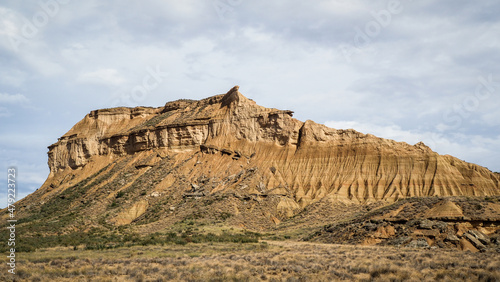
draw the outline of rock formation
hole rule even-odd
[[[50,180],[83,168],[97,156],[111,156],[115,158],[140,152],[154,152],[158,151],[186,153],[190,156],[196,154],[205,167],[194,174],[206,173],[208,177],[226,177],[226,166],[258,167],[258,171],[246,184],[249,190],[260,192],[278,190],[303,207],[328,195],[343,201],[360,202],[397,199],[414,196],[489,195],[499,195],[499,177],[485,168],[459,160],[451,156],[441,156],[422,143],[414,145],[378,138],[369,134],[363,134],[350,129],[333,129],[309,120],[302,122],[292,118],[292,112],[261,107],[241,94],[236,86],[227,93],[198,101],[182,100],[171,102],[160,108],[118,108],[93,111],[49,148]],[[233,190],[240,182],[220,188]]]
[[[490,250],[496,252],[500,249],[500,196],[483,198],[457,197],[448,197],[444,199],[437,197],[409,198],[370,212],[356,216],[346,221],[325,226],[312,235],[307,239],[331,243],[345,243],[371,245],[375,244],[390,245],[400,247],[423,248],[453,248],[475,252]]]
[[[86,229],[95,224],[142,226],[147,225],[151,233],[188,218],[209,217],[214,220],[226,220],[229,225],[260,230],[271,228],[307,209],[310,214],[330,216],[330,210],[349,211],[346,205],[392,202],[402,198],[417,196],[484,196],[500,194],[500,177],[483,167],[448,156],[439,155],[422,143],[414,145],[380,138],[350,129],[333,129],[309,120],[303,122],[293,118],[293,111],[266,108],[243,96],[236,85],[228,93],[199,100],[181,100],[170,102],[160,108],[117,108],[92,111],[48,149],[50,174],[41,188],[21,201],[20,218],[29,217],[28,223],[37,226],[38,220],[66,222],[57,226],[67,230]],[[461,212],[448,203],[444,203],[431,212],[437,217],[459,217]],[[379,230],[385,234],[392,230]]]

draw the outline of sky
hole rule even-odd
[[[161,106],[170,101],[182,98],[199,99],[226,92],[236,84],[242,93],[262,106],[293,110],[297,119],[304,121],[310,119],[337,129],[353,128],[361,132],[412,144],[422,141],[440,154],[448,154],[486,167],[493,171],[500,172],[500,2],[495,0],[474,1],[454,0],[433,1],[389,0],[382,1],[334,0],[301,1],[295,0],[262,1],[222,0],[94,1],[49,0],[31,1],[1,0],[0,5],[0,163],[1,175],[0,207],[7,206],[7,171],[10,166],[17,169],[16,182],[19,199],[39,188],[48,176],[47,148],[92,110],[120,106]]]

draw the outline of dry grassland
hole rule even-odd
[[[433,281],[437,280],[452,281],[500,281],[500,253],[474,253],[446,250],[397,249],[392,247],[380,247],[322,244],[286,241],[269,241],[258,243],[247,244],[225,243],[209,243],[199,244],[134,247],[100,251],[92,250],[75,250],[68,248],[56,248],[18,254],[16,281],[326,281],[345,280],[368,281]],[[0,281],[10,281],[13,277],[4,270],[0,276]]]

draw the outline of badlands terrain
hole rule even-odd
[[[351,129],[333,129],[309,120],[303,122],[293,118],[293,111],[264,108],[241,94],[237,85],[227,93],[200,100],[177,100],[160,107],[115,108],[92,111],[49,148],[48,159],[51,174],[39,189],[17,203],[17,225],[20,278],[36,281],[90,279],[146,281],[177,280],[249,280],[323,281],[340,280],[500,280],[500,175],[485,168],[447,155],[440,155],[422,143],[412,145],[361,133]]]

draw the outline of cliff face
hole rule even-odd
[[[66,174],[78,169],[83,169],[98,156],[118,157],[143,152],[187,153],[189,157],[196,153],[199,162],[206,164],[205,168],[197,168],[199,172],[222,178],[228,173],[227,166],[239,165],[243,168],[258,168],[258,172],[244,183],[233,183],[219,189],[234,189],[239,185],[246,185],[250,189],[260,192],[279,190],[281,194],[286,195],[301,207],[325,197],[346,201],[360,202],[396,199],[413,196],[484,195],[496,195],[500,193],[498,176],[483,167],[465,162],[450,156],[440,156],[422,143],[414,145],[384,139],[350,130],[336,130],[310,121],[302,122],[292,118],[292,112],[265,108],[246,98],[235,87],[226,94],[215,96],[200,101],[182,100],[168,103],[162,108],[118,108],[93,111],[49,148],[49,164],[52,178]]]
[[[49,147],[49,164],[51,176],[69,167],[73,169],[85,166],[93,156],[106,155],[124,155],[157,148],[163,148],[176,151],[199,149],[201,145],[221,137],[237,134],[236,139],[246,139],[253,142],[259,141],[275,141],[282,145],[289,143],[288,139],[293,138],[297,139],[297,132],[292,136],[288,136],[290,124],[280,124],[292,122],[292,128],[301,123],[291,119],[284,119],[283,114],[288,115],[290,112],[266,109],[245,98],[236,89],[229,95],[221,95],[198,101],[185,100],[170,102],[162,108],[121,108],[97,110],[90,113],[54,144]],[[280,126],[286,131],[281,132]],[[227,142],[233,141],[227,138]]]
[[[414,145],[384,139],[352,130],[334,129],[309,121],[302,122],[293,118],[291,111],[265,108],[246,98],[234,87],[228,93],[207,98],[199,101],[185,100],[170,102],[160,108],[118,108],[93,111],[49,148],[50,175],[42,187],[20,202],[19,219],[25,218],[26,228],[34,230],[57,222],[58,233],[124,224],[140,231],[156,232],[188,219],[203,219],[209,222],[223,222],[227,225],[255,230],[273,230],[281,221],[301,213],[290,221],[306,228],[346,217],[363,210],[368,202],[376,206],[402,198],[417,196],[487,196],[500,194],[499,176],[480,166],[462,161],[451,156],[440,156],[422,143]]]

